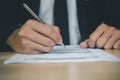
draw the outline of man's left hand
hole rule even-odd
[[[104,24],[100,24],[102,25],[99,25],[95,31],[88,37],[90,38],[86,40],[81,43],[80,46],[82,48],[88,48],[86,47],[95,48],[93,47],[108,49],[113,49],[111,48],[116,49],[120,49],[120,30],[114,27],[115,26],[111,26]]]

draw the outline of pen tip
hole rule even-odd
[[[61,42],[61,46],[65,47],[66,46],[62,43]]]

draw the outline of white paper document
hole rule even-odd
[[[15,55],[9,59],[5,61],[4,60],[4,64],[15,63],[51,63],[66,62],[84,62],[99,61],[112,61],[117,62],[115,61],[120,61],[120,59],[119,59],[116,57],[107,53],[100,49],[92,49],[88,48],[86,49],[82,49],[78,46],[68,46],[64,47],[60,46],[55,46],[52,51],[48,53],[36,54],[32,55],[28,54],[21,54],[19,53]]]

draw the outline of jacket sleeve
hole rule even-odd
[[[104,11],[103,16],[103,22],[109,25],[114,26],[119,29],[120,29],[120,8],[119,10],[120,6],[120,0],[105,0],[104,10],[103,8]],[[102,6],[102,5],[101,4],[101,6]]]
[[[18,2],[19,0],[14,1],[16,0],[1,0],[0,5],[0,11],[1,9],[0,14],[0,52],[14,51],[8,46],[10,45],[7,45],[7,40],[11,33],[18,28],[18,19],[19,21],[18,15],[19,17],[18,12]]]
[[[25,3],[29,4],[29,5],[32,9],[33,10],[37,13],[38,13],[39,5],[39,0],[1,0],[0,5],[0,11],[1,9],[0,16],[0,22],[1,20],[0,25],[0,53],[2,50],[2,52],[6,51],[4,52],[9,51],[13,51],[11,47],[7,44],[7,40],[8,38],[11,34],[11,33],[17,29],[22,25],[29,19],[33,19],[33,18],[25,9],[22,4]]]

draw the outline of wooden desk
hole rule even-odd
[[[4,65],[3,62],[5,60],[12,56],[15,53],[0,53],[0,80],[120,80],[120,62],[93,62],[77,63],[58,63],[46,64],[48,63],[42,64],[10,64]],[[120,58],[120,50],[106,50],[106,52],[108,52]]]

